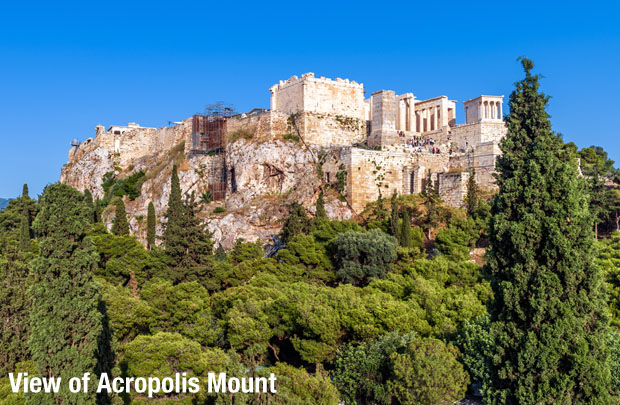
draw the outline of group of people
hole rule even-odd
[[[433,154],[437,154],[441,153],[440,148],[434,146],[436,141],[431,137],[427,138],[424,136],[418,136],[414,135],[412,138],[404,140],[404,144],[412,147],[417,148],[417,152],[427,151]],[[399,131],[398,133],[400,137],[405,137],[405,132]]]
[[[427,145],[431,145],[431,146],[435,144],[435,142],[433,138],[427,138],[424,136],[413,136],[412,138],[408,139],[405,140],[405,144],[415,147],[424,147]],[[400,132],[399,131],[399,136],[400,136],[404,137],[404,133]]]

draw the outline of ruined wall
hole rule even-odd
[[[296,120],[298,128],[303,137],[304,141],[308,144],[327,147],[338,146],[347,146],[364,141],[366,137],[366,122],[358,118],[309,112],[300,113]]]
[[[478,185],[483,188],[492,190],[496,188],[495,180],[493,176],[495,172],[496,160],[501,153],[499,146],[496,142],[486,142],[476,146],[473,150],[465,153],[454,154],[450,159],[450,170],[457,170],[470,171],[471,167],[475,168],[476,174],[475,180]]]
[[[272,98],[271,105],[271,110],[287,113],[294,113],[300,111],[308,111],[323,114],[347,116],[364,120],[365,116],[364,94],[363,85],[347,79],[338,78],[334,80],[322,77],[316,78],[313,73],[306,73],[299,78],[294,76],[271,87]]]
[[[240,138],[251,135],[251,139],[265,141],[281,139],[283,135],[293,131],[287,121],[289,116],[287,113],[267,111],[262,113],[243,117],[232,117],[228,119],[226,124],[227,134],[227,141],[232,142]]]
[[[507,133],[507,128],[503,122],[496,123],[484,123],[464,124],[458,125],[451,130],[452,134],[452,142],[456,148],[469,148],[476,145],[487,142],[494,142],[498,143]]]
[[[355,148],[351,148],[343,157],[348,172],[347,185],[347,196],[355,212],[361,212],[368,202],[375,201],[379,196],[379,190],[382,196],[389,196],[395,191],[401,194],[407,194],[420,192],[428,170],[434,173],[440,173],[448,170],[448,154],[434,155],[427,153],[406,153],[398,151],[378,151]]]
[[[469,177],[469,172],[464,171],[462,172],[457,172],[439,173],[437,177],[438,183],[438,191],[441,198],[445,204],[454,207],[461,207],[464,202],[464,198],[466,194],[467,184]]]

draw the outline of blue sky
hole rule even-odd
[[[47,184],[57,181],[72,138],[84,139],[94,135],[95,125],[125,124],[134,121],[146,126],[159,127],[202,111],[205,105],[220,99],[234,105],[240,111],[269,106],[269,87],[279,80],[311,71],[321,76],[349,78],[364,83],[367,93],[381,89],[392,89],[399,93],[411,91],[420,99],[443,95],[461,101],[483,94],[509,94],[522,72],[515,58],[527,54],[536,64],[535,72],[543,74],[542,89],[552,97],[549,107],[554,129],[580,146],[601,145],[620,163],[618,96],[620,92],[620,5],[616,2],[516,2],[488,1],[397,2],[216,2],[104,2],[4,4],[0,5],[0,197],[18,196],[25,181],[34,196]],[[463,120],[462,105],[457,106],[457,123]]]

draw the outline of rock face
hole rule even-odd
[[[170,191],[170,178],[173,165],[177,165],[182,192],[200,196],[209,190],[209,167],[224,163],[226,177],[226,198],[220,201],[202,202],[199,215],[213,235],[214,240],[229,250],[239,237],[247,241],[268,240],[280,231],[284,218],[288,215],[287,205],[296,201],[307,207],[310,216],[314,213],[314,205],[321,185],[315,160],[319,151],[305,146],[300,142],[277,139],[240,139],[228,144],[222,153],[214,155],[191,153],[186,145],[190,141],[191,123],[189,119],[178,125],[157,130],[139,127],[110,127],[115,128],[128,128],[126,132],[115,135],[98,126],[96,138],[91,138],[69,152],[69,160],[62,170],[60,181],[82,191],[88,188],[95,198],[104,198],[103,176],[111,171],[119,179],[126,178],[141,170],[146,174],[140,195],[133,200],[123,196],[131,230],[143,243],[146,238],[146,220],[148,203],[152,201],[158,218],[157,234],[162,235],[164,218]],[[331,217],[341,219],[351,218],[353,212],[334,194],[327,193],[326,210]],[[109,206],[102,214],[104,222],[110,226],[114,216],[113,207]]]

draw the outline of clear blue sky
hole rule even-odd
[[[515,58],[525,54],[535,61],[535,71],[545,76],[541,88],[552,97],[549,108],[554,129],[580,146],[601,145],[620,163],[618,96],[620,92],[620,7],[616,1],[599,2],[493,1],[466,0],[455,2],[298,2],[194,2],[177,1],[165,3],[122,1],[65,3],[3,2],[0,12],[0,198],[19,195],[23,182],[29,183],[32,196],[40,193],[45,184],[57,181],[72,138],[84,139],[94,135],[95,125],[125,124],[131,120],[146,126],[164,127],[168,120],[180,120],[203,110],[204,105],[219,99],[234,104],[240,112],[256,107],[269,107],[269,87],[281,79],[311,71],[323,76],[348,78],[364,83],[368,94],[379,89],[394,89],[397,93],[411,91],[420,99],[443,95],[461,101],[482,94],[509,94],[522,73]],[[456,122],[462,122],[463,112],[460,104]]]

